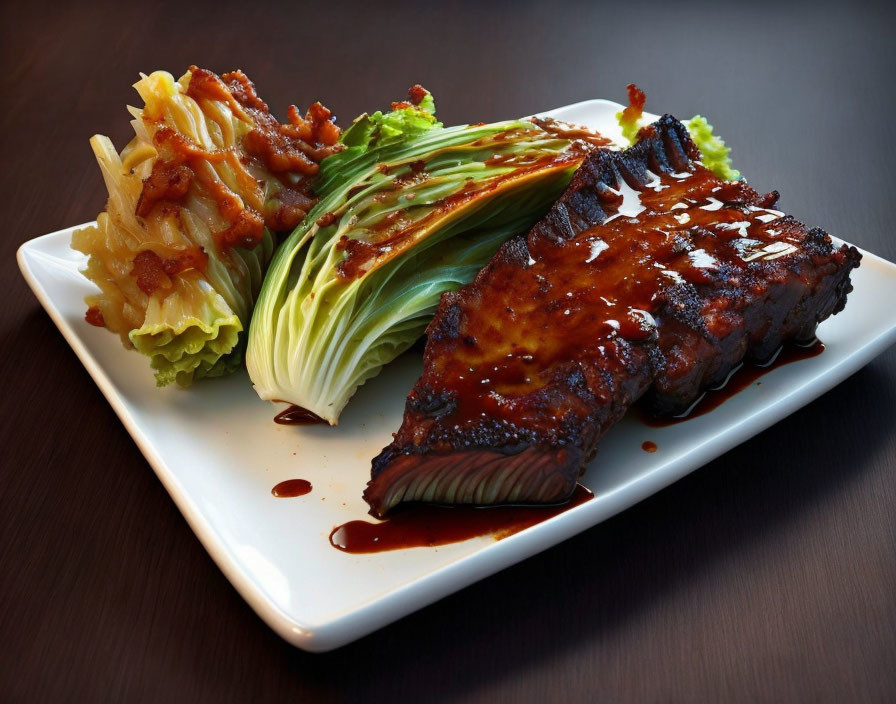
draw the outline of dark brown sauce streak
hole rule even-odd
[[[764,375],[774,369],[787,364],[820,355],[826,349],[822,342],[816,340],[808,344],[801,345],[794,343],[789,343],[782,347],[770,361],[764,364],[744,365],[731,374],[722,387],[709,390],[702,396],[683,414],[678,416],[657,418],[642,412],[642,421],[652,427],[664,427],[682,422],[708,413],[721,405],[733,396],[751,385]]]
[[[312,486],[309,481],[302,479],[290,479],[279,483],[272,488],[271,492],[273,496],[280,498],[288,498],[302,496],[311,492]]]
[[[492,535],[497,541],[549,519],[594,498],[591,491],[578,484],[570,500],[563,504],[544,506],[500,506],[484,507],[411,504],[399,508],[384,521],[376,523],[360,520],[354,520],[334,528],[330,535],[330,545],[344,552],[359,554],[380,552],[415,547],[431,547],[464,541],[472,538]]]
[[[296,405],[293,405],[281,412],[274,417],[274,422],[283,425],[300,425],[325,424],[326,421],[310,411]]]

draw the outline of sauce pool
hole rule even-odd
[[[312,486],[309,481],[302,479],[290,479],[279,483],[272,488],[271,492],[273,496],[280,498],[291,498],[305,495],[311,492]]]
[[[411,504],[398,509],[384,521],[376,523],[362,520],[354,520],[334,528],[330,535],[330,544],[341,551],[356,554],[373,553],[415,547],[430,547],[448,544],[488,535],[500,540],[551,518],[594,498],[593,492],[578,484],[571,499],[563,504],[547,506],[504,506],[484,507]]]
[[[280,412],[273,418],[275,423],[283,425],[300,425],[323,424],[327,422],[309,410],[293,405],[285,410]]]

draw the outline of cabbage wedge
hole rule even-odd
[[[101,291],[87,298],[87,321],[117,333],[124,344],[149,357],[158,385],[188,385],[195,379],[222,375],[240,366],[250,314],[275,247],[272,231],[291,231],[315,202],[309,187],[321,159],[341,148],[338,131],[325,108],[315,104],[303,120],[292,106],[289,124],[279,125],[258,97],[251,82],[239,71],[221,77],[193,66],[179,81],[161,70],[144,77],[135,85],[145,107],[130,109],[135,137],[119,154],[107,137],[96,135],[90,141],[109,193],[106,208],[93,225],[74,232],[71,246],[89,256],[84,273]]]
[[[251,322],[246,361],[255,389],[262,399],[292,403],[334,425],[355,390],[422,335],[443,293],[470,282],[503,241],[535,224],[561,193],[588,150],[609,141],[582,130],[570,130],[553,121],[525,120],[445,128],[435,120],[432,96],[417,85],[409,92],[409,102],[393,104],[392,112],[361,116],[340,138],[346,149],[324,160],[315,189],[320,201],[278,251],[268,272]]]

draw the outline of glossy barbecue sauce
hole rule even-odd
[[[490,298],[478,304],[488,312],[465,316],[461,341],[449,340],[450,352],[433,354],[437,375],[457,401],[449,422],[472,423],[483,417],[518,422],[527,399],[573,363],[583,361],[587,369],[622,370],[626,364],[646,364],[642,347],[630,344],[658,340],[657,322],[668,293],[685,285],[714,284],[724,275],[727,288],[760,287],[788,275],[783,264],[776,273],[774,261],[797,252],[805,233],[796,221],[769,207],[777,195],[761,196],[742,181],[723,182],[697,162],[683,173],[650,174],[646,185],[636,189],[620,178],[615,188],[600,183],[597,190],[606,216],[602,223],[565,240],[528,238],[528,264],[503,261],[488,266],[482,286]],[[711,335],[724,337],[741,323],[737,310],[721,310],[703,319]],[[754,263],[763,265],[760,277],[749,273]],[[660,322],[669,331],[677,322],[668,317]],[[561,402],[576,403],[566,395]]]
[[[309,481],[302,479],[290,479],[279,483],[272,488],[271,492],[273,496],[280,498],[289,498],[302,496],[311,492],[312,486]]]
[[[277,414],[274,418],[275,423],[283,425],[302,425],[325,424],[327,421],[310,411],[297,405],[291,405],[289,408]]]
[[[572,496],[565,504],[544,506],[499,506],[481,507],[410,504],[397,507],[386,520],[375,523],[357,520],[335,527],[330,535],[330,545],[342,551],[352,553],[370,553],[415,547],[430,547],[448,544],[488,535],[500,540],[551,518],[593,499],[593,493],[578,484]]]

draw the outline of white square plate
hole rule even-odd
[[[364,555],[345,554],[330,546],[328,536],[334,526],[368,516],[361,493],[369,477],[370,459],[384,447],[400,424],[405,397],[422,369],[419,355],[407,354],[361,388],[342,416],[339,427],[274,425],[275,407],[258,399],[244,371],[229,378],[202,382],[190,389],[156,388],[146,357],[123,350],[117,337],[85,323],[83,298],[94,289],[79,273],[84,257],[69,248],[72,228],[30,240],[20,248],[17,259],[30,286],[105,395],[214,561],[259,615],[286,640],[305,650],[324,651],[343,645],[604,520],[670,484],[781,419],[847,378],[896,340],[896,265],[864,252],[845,311],[822,324],[818,334],[827,347],[822,355],[777,368],[708,414],[665,428],[648,428],[630,415],[608,434],[581,482],[595,493],[594,499],[501,541],[486,537],[436,548],[418,548]],[[597,129],[610,138],[620,137],[614,116],[621,106],[607,101],[589,101],[547,113]],[[277,499],[270,492],[276,482],[301,477],[313,483],[313,492],[300,498]],[[645,439],[657,443],[659,450],[649,455],[640,448]]]

